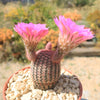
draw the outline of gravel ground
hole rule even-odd
[[[59,80],[56,85],[53,89],[46,90],[34,89],[34,87],[31,76],[30,71],[30,69],[25,69],[24,71],[22,70],[20,71],[11,78],[8,84],[8,87],[6,93],[6,99],[9,100],[16,100],[14,99],[19,100],[77,100],[77,96],[78,98],[80,93],[79,90],[80,92],[79,85],[79,81],[78,81],[76,76],[74,76],[68,72],[64,70],[61,70],[62,75],[60,76]]]
[[[83,86],[83,96],[82,100],[100,100],[100,57],[74,57],[72,58],[68,58],[63,60],[62,62],[62,66],[67,68],[69,70],[74,74],[77,75],[81,82]],[[20,64],[17,62],[18,63],[8,62],[4,62],[6,63],[1,63],[0,66],[0,100],[4,100],[2,98],[2,92],[3,86],[9,76],[13,73],[22,68],[26,66],[27,66],[29,65]]]

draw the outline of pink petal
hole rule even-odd
[[[41,39],[41,38],[45,36],[48,32],[48,28],[46,28],[46,24],[38,24],[28,23],[30,24],[24,23],[17,23],[19,24],[15,25],[14,30],[24,39],[29,39],[30,41],[34,39],[34,41],[38,39],[38,43]]]
[[[69,18],[67,19],[64,18],[64,16],[59,16],[59,19],[57,19],[57,16],[54,20],[56,24],[59,28],[61,32],[60,34],[65,38],[66,36],[66,40],[71,42],[75,41],[73,42],[80,42],[80,43],[88,39],[92,39],[94,37],[90,30],[91,29],[86,29],[85,30],[84,25],[78,25],[70,19]],[[84,38],[81,38],[82,37]]]

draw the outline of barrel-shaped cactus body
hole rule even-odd
[[[60,76],[60,62],[57,63],[53,62],[52,61],[52,56],[54,52],[54,51],[43,49],[45,50],[41,50],[36,53],[36,57],[35,61],[31,63],[31,72],[33,80],[34,88],[42,89],[44,90],[49,89],[54,87],[58,80]]]

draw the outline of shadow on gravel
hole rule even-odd
[[[87,99],[81,98],[83,99],[80,100],[89,100]]]

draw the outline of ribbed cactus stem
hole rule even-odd
[[[33,81],[34,87],[35,88],[46,90],[47,89],[53,88],[56,84],[60,76],[60,62],[54,62],[52,61],[52,57],[54,53],[55,52],[50,49],[52,49],[51,44],[52,43],[48,43],[45,48],[45,49],[40,50],[36,52],[36,57],[35,61],[31,61],[31,73]]]

